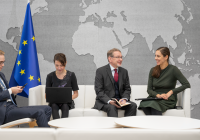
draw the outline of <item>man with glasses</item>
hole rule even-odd
[[[118,109],[122,109],[126,111],[125,112],[124,116],[135,116],[136,114],[137,105],[133,102],[130,101],[131,88],[130,87],[128,72],[127,70],[121,67],[122,61],[122,55],[120,50],[115,48],[113,48],[107,52],[107,57],[109,64],[106,65],[97,69],[96,72],[95,83],[96,99],[94,107],[94,109],[102,110],[106,112],[108,117],[118,117]],[[113,98],[119,101],[122,106],[128,102],[131,104],[122,107],[117,104],[113,99]]]
[[[23,90],[22,86],[12,87],[10,88],[8,84],[4,74],[1,71],[0,74],[0,125],[13,121],[24,118],[32,118],[36,119],[37,123],[39,127],[49,127],[48,122],[50,120],[51,114],[51,107],[47,106],[33,106],[21,107],[17,107],[17,106],[14,95],[18,95],[17,94],[22,92]],[[5,60],[4,52],[0,50],[0,72],[4,66]]]

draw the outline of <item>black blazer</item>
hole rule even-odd
[[[8,90],[3,91],[2,87],[0,85],[0,125],[4,124],[3,123],[5,118],[6,108],[7,99],[10,99],[10,95]],[[7,89],[9,89],[9,86],[4,74],[1,72],[0,71],[0,76],[4,82]],[[14,98],[13,100],[15,100]]]
[[[115,90],[114,83],[114,79],[111,72],[110,66],[108,63],[108,65],[98,68],[96,71],[95,83],[96,99],[95,103],[94,108],[99,110],[104,106],[102,105],[107,104],[108,101],[115,97]],[[121,67],[118,68],[118,69],[119,93],[122,99],[123,98],[127,98],[129,102],[130,101],[130,97],[131,91],[129,80],[128,71],[125,69]]]

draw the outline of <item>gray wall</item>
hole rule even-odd
[[[200,41],[199,37],[200,33],[199,27],[200,23],[200,2],[197,0],[170,0],[166,1],[156,0],[110,0],[106,1],[102,0],[31,0],[32,17],[34,26],[42,84],[45,84],[46,76],[50,72],[55,70],[53,62],[53,57],[55,53],[62,52],[66,54],[68,62],[65,68],[76,73],[79,85],[94,85],[95,70],[101,66],[107,64],[106,56],[106,52],[113,47],[119,48],[124,56],[123,63],[123,67],[127,69],[129,73],[130,81],[131,85],[146,85],[150,68],[156,65],[154,58],[154,53],[157,48],[161,46],[168,46],[172,54],[170,59],[170,63],[177,66],[191,83],[191,107],[192,117],[200,119],[200,66],[200,46],[199,48]],[[0,49],[6,52],[6,62],[3,71],[9,81],[11,75],[18,51],[24,19],[27,1],[25,0],[1,0],[0,5]],[[17,100],[20,107],[28,104],[28,99],[18,96]]]

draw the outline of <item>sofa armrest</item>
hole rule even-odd
[[[182,95],[182,99],[183,103],[182,104],[185,114],[186,117],[190,118],[191,116],[191,106],[190,101],[191,95],[190,97],[191,91],[190,93],[191,89],[189,88],[188,88],[184,90]]]
[[[42,89],[43,87],[40,85],[29,89],[29,106],[38,105],[43,105],[43,98],[45,98],[41,96],[43,96]]]

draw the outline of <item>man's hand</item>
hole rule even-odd
[[[22,86],[17,86],[18,88],[22,88]]]
[[[120,106],[115,103],[117,102],[112,100],[108,103],[115,106],[118,108],[122,108]]]
[[[17,94],[22,92],[24,90],[22,89],[18,86],[19,87],[12,87],[11,89],[13,94]]]
[[[126,99],[120,99],[119,101],[121,105],[125,104],[126,103]]]

